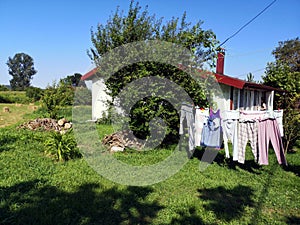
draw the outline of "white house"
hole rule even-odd
[[[224,60],[225,52],[219,52],[218,55],[216,72],[214,74],[224,95],[214,96],[214,102],[216,102],[219,107],[221,111],[226,110],[234,110],[238,109],[243,110],[261,110],[263,106],[267,110],[273,110],[274,91],[282,92],[282,90],[268,86],[251,82],[246,81],[226,75],[224,75]],[[82,76],[81,80],[92,80],[92,120],[96,120],[102,117],[104,112],[105,114],[108,108],[106,104],[107,100],[111,100],[111,98],[106,92],[106,88],[104,80],[101,75],[97,68],[95,68]]]

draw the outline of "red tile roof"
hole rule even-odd
[[[248,88],[249,89],[258,89],[269,90],[273,90],[281,92],[284,92],[284,90],[265,85],[252,82],[245,81],[240,79],[228,76],[223,74],[213,73],[211,74],[214,74],[218,82],[219,83],[234,87],[240,89]],[[81,77],[81,80],[91,80],[98,70],[99,69],[95,68],[85,74]]]

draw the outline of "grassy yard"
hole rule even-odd
[[[284,168],[277,164],[274,152],[270,150],[269,161],[270,165],[261,167],[255,164],[249,147],[246,156],[246,163],[241,165],[224,158],[224,152],[220,151],[213,163],[203,172],[199,171],[199,159],[203,153],[199,148],[194,156],[178,173],[163,182],[152,185],[141,187],[127,186],[114,183],[98,175],[87,163],[83,158],[60,163],[44,155],[44,142],[50,134],[46,132],[34,132],[26,130],[18,130],[15,124],[8,127],[0,127],[0,224],[300,224],[300,197],[299,193],[300,185],[300,151],[287,155],[289,166]],[[140,165],[153,164],[166,158],[173,151],[166,149],[138,152],[133,150],[114,154],[117,159],[132,165]],[[11,113],[4,115],[8,124],[12,124],[21,119],[23,114],[31,111],[28,105],[17,106],[9,105]],[[100,125],[97,132],[101,137],[113,131],[109,125]],[[70,118],[71,108],[65,112]],[[24,116],[29,119],[36,114]]]
[[[11,128],[0,128],[0,224],[300,224],[300,197],[299,193],[300,185],[300,153],[288,154],[289,168],[283,168],[278,165],[274,154],[271,149],[269,166],[258,167],[252,160],[249,148],[245,165],[241,165],[225,160],[222,150],[212,165],[203,172],[199,171],[199,160],[196,156],[188,162],[177,174],[162,182],[149,186],[139,187],[119,185],[100,176],[90,168],[84,159],[73,160],[63,163],[57,163],[43,154],[44,147],[43,142],[49,134],[44,132],[33,132]],[[118,159],[130,164],[143,164],[149,161],[159,161],[169,155],[171,150],[155,150],[144,152],[129,152],[114,154]],[[112,128],[108,126],[102,125],[99,130],[101,136]],[[201,155],[201,150],[197,150],[197,155]]]
[[[35,110],[37,106],[33,105],[25,104],[8,104],[0,103],[0,127],[3,127],[11,125],[16,123],[22,120],[24,115],[26,114],[31,113]],[[9,112],[4,112],[4,108],[7,107],[9,108]]]

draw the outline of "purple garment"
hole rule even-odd
[[[204,125],[202,132],[201,142],[201,146],[216,148],[221,148],[222,141],[222,137],[221,135],[222,131],[221,122],[220,110],[218,110],[214,113],[211,108],[210,110],[210,114],[207,123],[205,124]]]
[[[258,124],[258,134],[259,156],[259,164],[262,165],[268,165],[268,156],[269,142],[271,141],[274,150],[279,164],[287,165],[287,162],[284,153],[283,145],[279,127],[277,121],[274,119],[269,119],[261,121]]]

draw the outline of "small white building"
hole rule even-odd
[[[264,105],[264,110],[273,110],[274,92],[275,91],[283,92],[283,90],[260,84],[246,81],[226,75],[224,75],[224,52],[219,52],[218,55],[216,73],[214,73],[216,79],[219,84],[222,91],[222,95],[214,96],[214,102],[216,102],[221,111],[226,110],[261,110]],[[108,109],[107,100],[111,101],[111,97],[105,92],[107,91],[104,79],[101,76],[97,68],[95,68],[82,76],[81,80],[85,81],[90,80],[92,81],[92,120],[96,120],[102,118],[103,114],[106,114]]]

